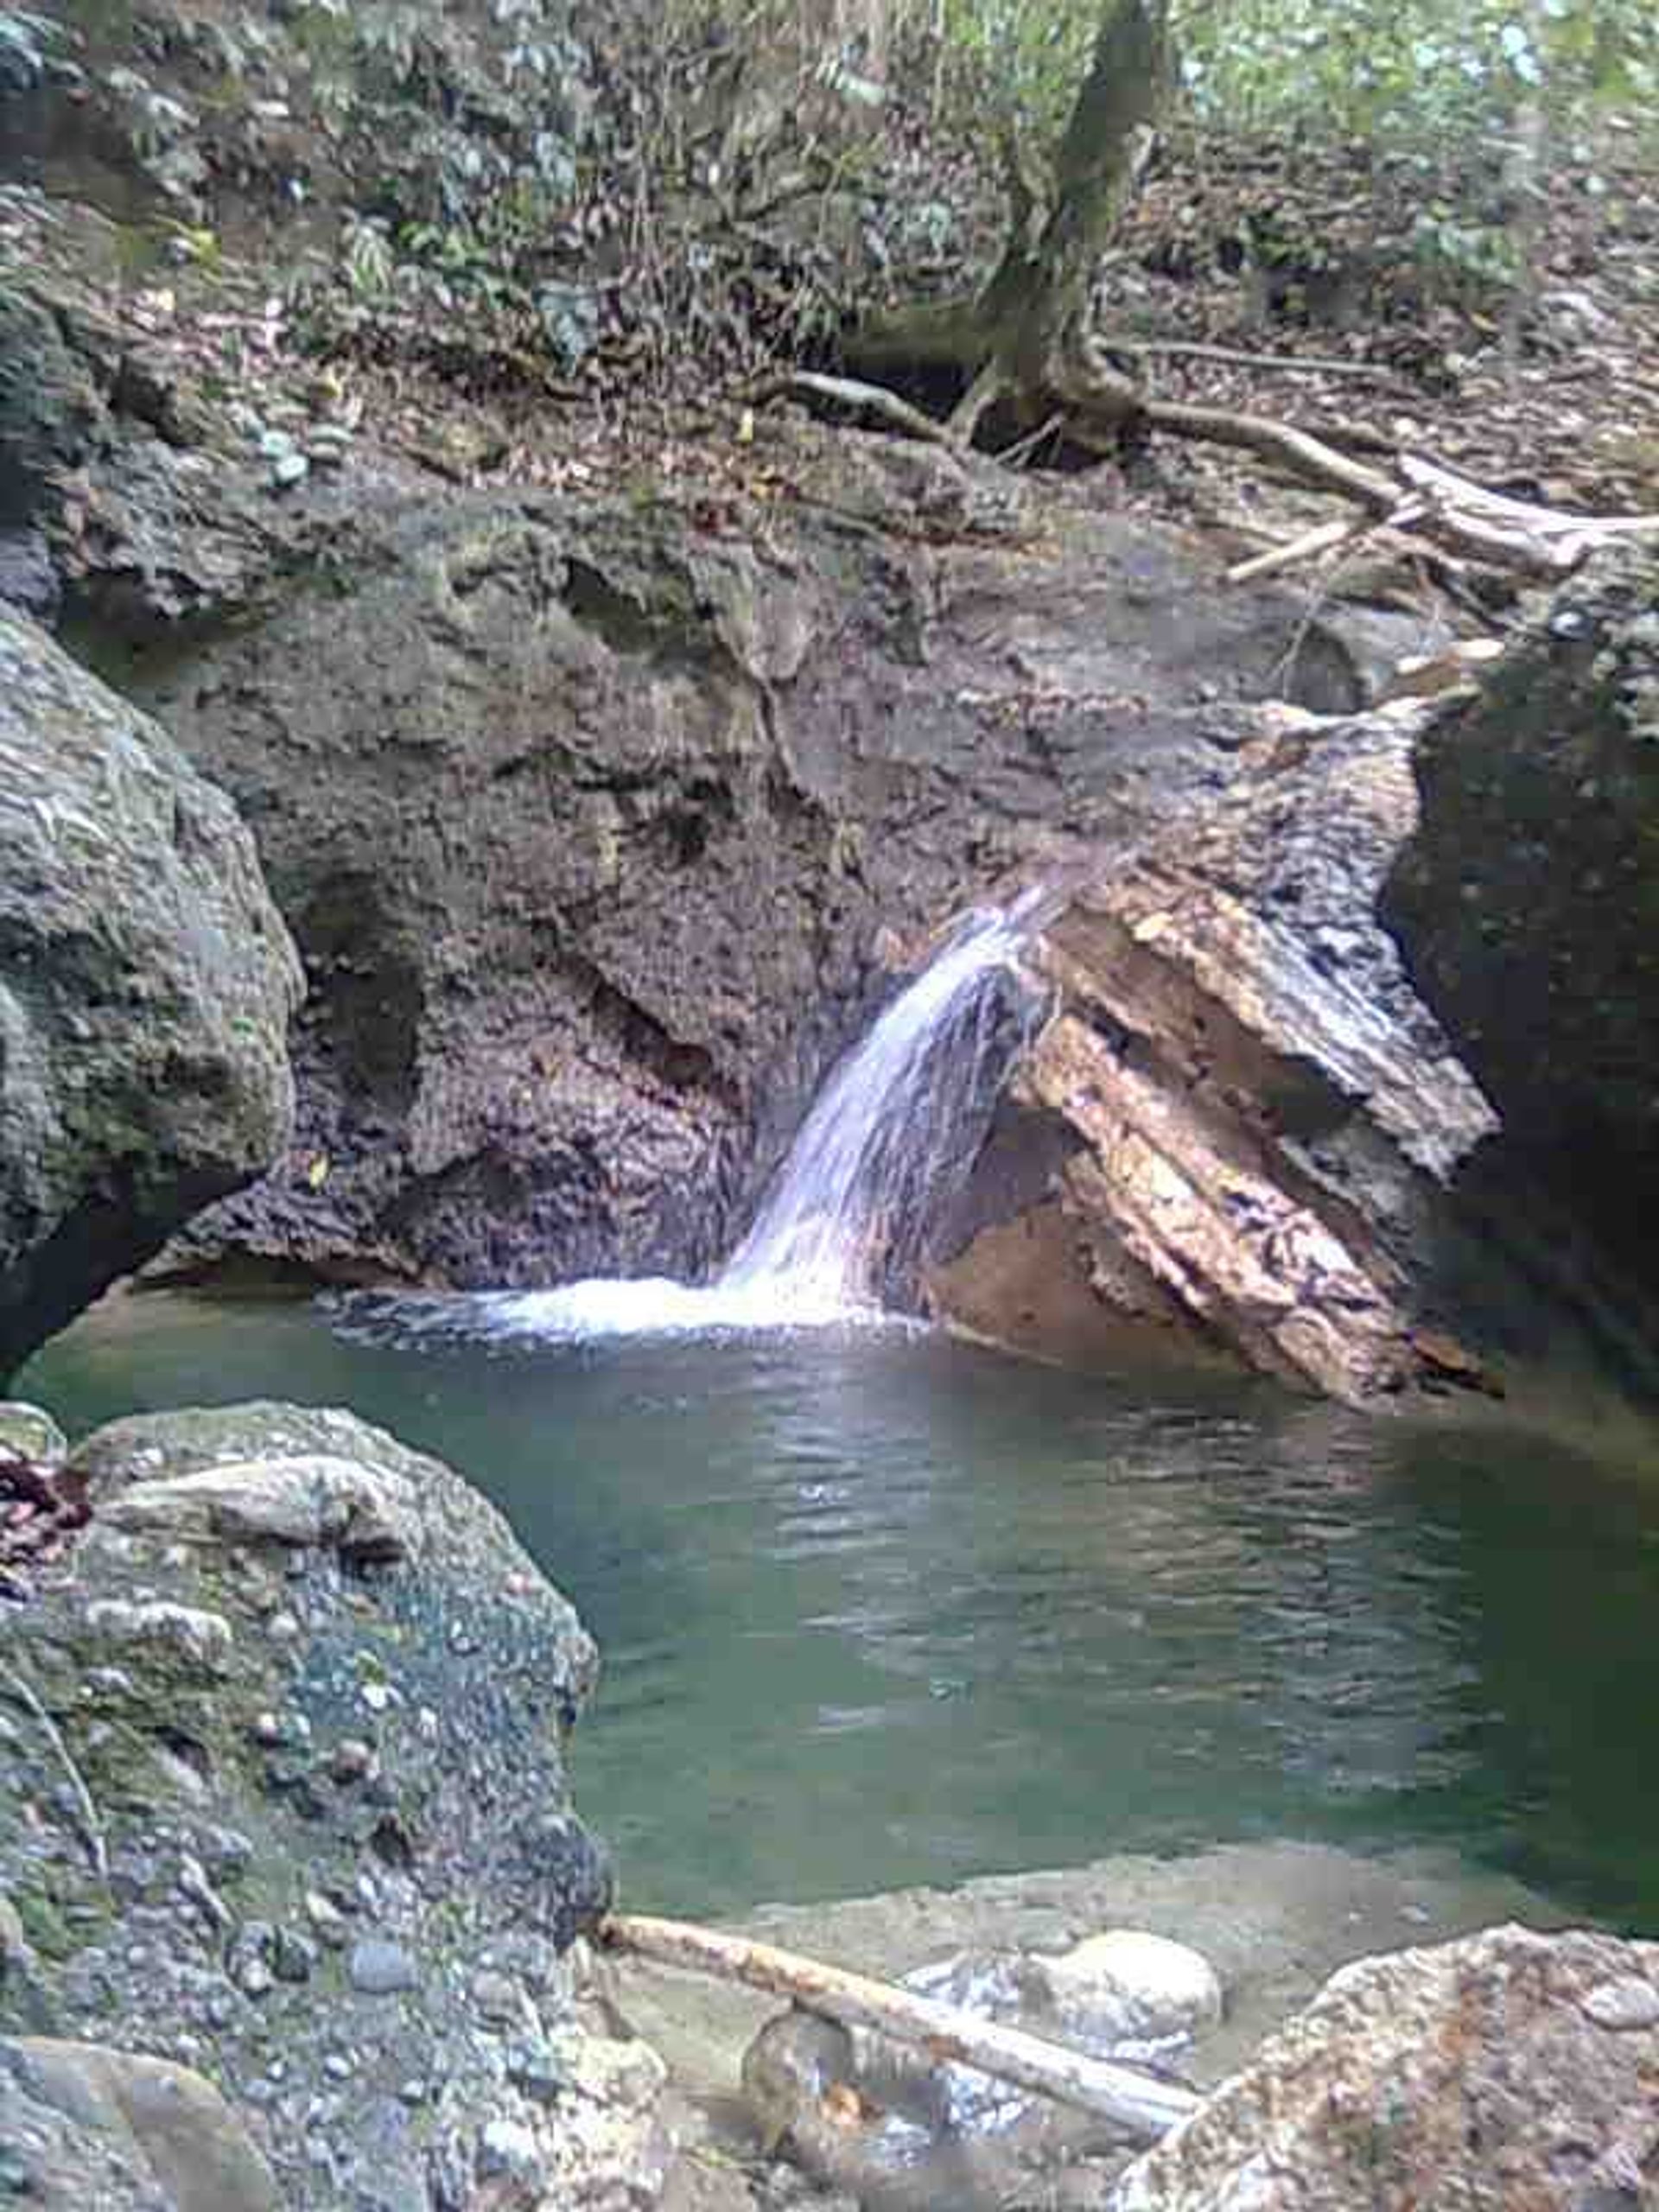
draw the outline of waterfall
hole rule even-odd
[[[980,1149],[999,1094],[1039,1011],[1039,992],[1019,965],[1020,948],[1038,922],[1042,893],[1029,893],[1007,909],[976,909],[957,923],[933,957],[835,1068],[776,1173],[752,1226],[715,1282],[695,1287],[658,1278],[587,1280],[550,1290],[432,1301],[352,1298],[336,1324],[348,1333],[419,1335],[486,1332],[577,1340],[622,1335],[803,1325],[874,1318],[913,1305],[917,1275],[931,1229],[964,1181]]]
[[[1033,994],[1018,976],[1017,956],[1027,926],[1024,909],[976,911],[952,931],[941,950],[880,1016],[862,1042],[845,1056],[817,1099],[750,1229],[719,1279],[721,1291],[768,1295],[782,1313],[850,1310],[879,1304],[908,1287],[931,1222],[969,1172],[1014,1054],[1028,1033]]]

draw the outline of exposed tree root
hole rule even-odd
[[[749,396],[755,404],[791,394],[816,397],[855,411],[873,414],[917,437],[935,443],[955,446],[962,442],[953,436],[950,429],[887,389],[860,380],[801,371],[770,378],[755,387]]]
[[[803,372],[770,380],[753,395],[759,400],[793,392],[876,416],[912,435],[960,451],[970,446],[988,410],[999,401],[1012,400],[1019,415],[1086,449],[1111,453],[1137,430],[1179,435],[1245,450],[1317,488],[1359,504],[1369,520],[1328,524],[1234,568],[1230,580],[1243,582],[1315,556],[1374,527],[1414,533],[1496,568],[1548,578],[1567,574],[1595,547],[1624,538],[1659,539],[1659,514],[1604,518],[1569,513],[1497,493],[1421,455],[1394,451],[1387,467],[1369,465],[1294,425],[1235,410],[1147,398],[1132,379],[1106,365],[1100,340],[1090,339],[1056,350],[1034,390],[1008,372],[997,357],[984,359],[950,417],[943,423],[881,385]]]

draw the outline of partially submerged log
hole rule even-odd
[[[935,2060],[961,2063],[1108,2121],[1138,2142],[1154,2142],[1198,2108],[1199,2097],[1182,2086],[1128,2066],[1090,2057],[1014,2028],[981,2019],[954,2006],[771,1946],[679,1922],[644,1916],[611,1914],[601,1926],[597,1938],[604,1947],[749,1986],[788,1999],[826,2018],[922,2045]]]

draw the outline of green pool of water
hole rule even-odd
[[[605,1681],[572,1754],[580,1807],[616,1847],[629,1903],[697,1913],[1234,1840],[1294,1835],[1370,1848],[1434,1840],[1622,1925],[1659,1929],[1659,1726],[1652,1655],[1659,1608],[1659,1491],[1515,1427],[1442,1432],[1360,1418],[1233,1381],[1068,1377],[922,1336],[865,1332],[567,1343],[348,1340],[318,1308],[147,1297],[112,1304],[48,1348],[21,1382],[77,1431],[124,1411],[266,1395],[347,1406],[461,1467],[499,1505],[601,1639]]]

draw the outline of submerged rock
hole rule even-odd
[[[1547,1936],[1511,1925],[1439,1947],[1364,1960],[1339,1972],[1312,2005],[1270,2039],[1252,2064],[1215,2093],[1194,2117],[1133,2166],[1109,2200],[1112,2212],[1410,2212],[1427,2206],[1472,2212],[1635,2212],[1654,2202],[1653,2158],[1659,2134],[1659,1947],[1579,1931]]]
[[[224,794],[200,779],[158,728],[73,663],[34,623],[0,607],[0,1374],[10,1369],[121,1274],[147,1260],[194,1210],[256,1176],[287,1141],[294,1109],[285,1033],[302,983],[289,938],[264,889],[250,838]]]
[[[93,1517],[67,1563],[39,1569],[29,1605],[0,1608],[0,1889],[16,1919],[16,1942],[0,1927],[0,2031],[97,2039],[129,2055],[110,2064],[182,2062],[213,2081],[276,2174],[284,2202],[314,2212],[406,2212],[496,2200],[539,2175],[550,2202],[642,2204],[662,2177],[652,2056],[595,2048],[576,2017],[570,1946],[609,1901],[609,1864],[569,1806],[563,1744],[594,1680],[595,1652],[569,1606],[537,1575],[498,1514],[452,1472],[346,1414],[262,1405],[118,1421],[82,1443],[70,1465],[88,1484]],[[134,2199],[194,2212],[196,2198]]]
[[[795,2009],[768,2022],[744,2054],[741,2080],[760,2134],[823,2184],[883,2208],[999,2208],[1020,2202],[1086,2203],[1127,2159],[1126,2136],[1114,2126],[906,2043]],[[906,1975],[902,1986],[974,2015],[1099,2057],[1167,2060],[1222,2017],[1222,1985],[1206,1960],[1186,1946],[1137,1930],[1115,1929],[1087,1937],[1065,1952],[963,1952]]]

